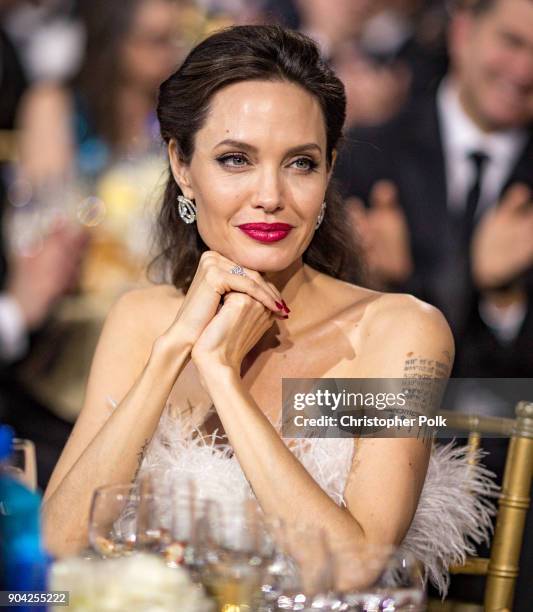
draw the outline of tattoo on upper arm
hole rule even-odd
[[[418,357],[414,357],[412,353],[408,353],[407,358],[404,363],[404,378],[446,378],[450,375],[451,365],[451,358],[448,351],[443,351],[443,361]]]
[[[413,352],[407,353],[403,371],[404,385],[404,390],[408,391],[409,399],[409,409],[415,413],[430,416],[440,407],[441,401],[451,369],[451,357],[449,351],[442,351],[442,360],[415,356]],[[421,432],[424,440],[427,445],[432,436],[429,431]]]

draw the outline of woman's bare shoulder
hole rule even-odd
[[[439,309],[409,294],[391,293],[378,293],[378,299],[373,300],[367,311],[366,323],[368,327],[384,330],[393,326],[401,331],[402,329],[410,334],[418,330],[424,333],[429,332],[446,335],[451,334],[447,321]]]
[[[360,324],[358,339],[361,348],[370,363],[375,362],[376,368],[381,368],[382,376],[396,376],[407,374],[408,364],[418,367],[424,362],[432,362],[435,368],[433,374],[438,377],[449,375],[454,360],[454,339],[448,323],[442,313],[435,307],[411,295],[383,293],[370,303]]]
[[[391,332],[392,328],[398,333],[404,333],[410,336],[417,331],[451,337],[451,333],[446,319],[437,308],[409,294],[381,292],[336,279],[321,273],[316,273],[315,281],[319,278],[322,292],[329,297],[329,301],[335,305],[335,310],[351,313],[357,311],[360,316],[360,327],[367,333],[381,333],[386,331]]]
[[[107,347],[111,344],[116,354],[123,353],[131,356],[132,360],[143,365],[150,354],[154,341],[166,331],[175,319],[183,297],[179,291],[170,285],[154,285],[131,290],[121,295],[113,305],[108,313],[99,343],[103,347]]]
[[[349,311],[355,309],[359,310],[369,304],[380,298],[383,294],[380,292],[358,285],[338,279],[310,268],[310,280],[315,286],[319,287],[322,294],[328,296],[328,300],[334,307],[336,311]]]
[[[129,308],[137,309],[141,309],[149,307],[154,307],[162,310],[171,308],[181,303],[184,297],[183,292],[168,284],[154,284],[130,290],[121,295],[117,302]]]
[[[184,294],[173,286],[166,284],[160,284],[131,290],[125,293],[116,301],[109,314],[108,318],[121,327],[133,327],[152,341],[166,330],[173,322],[184,298]]]
[[[124,396],[146,364],[152,350],[154,341],[169,328],[176,316],[182,298],[177,290],[167,285],[160,285],[129,291],[121,296],[112,307],[106,319],[95,353],[88,384],[87,402],[103,406],[107,393],[117,401]]]

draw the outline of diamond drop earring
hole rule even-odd
[[[320,226],[324,218],[326,209],[326,202],[324,201],[321,206],[321,207],[317,220],[315,227],[316,231]]]
[[[178,195],[177,199],[178,205],[178,209],[179,215],[183,222],[187,224],[193,223],[196,219],[196,215],[197,209],[195,203],[190,199],[182,195]]]

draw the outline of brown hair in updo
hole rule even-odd
[[[247,25],[231,27],[214,33],[194,48],[177,71],[161,85],[157,110],[162,137],[167,144],[174,137],[181,159],[189,164],[194,151],[194,138],[205,122],[211,100],[218,91],[231,84],[251,80],[286,81],[297,84],[317,98],[321,106],[325,120],[327,137],[327,164],[331,165],[333,152],[340,140],[345,117],[346,98],[343,84],[321,58],[316,44],[309,38],[299,33],[274,25]],[[201,254],[209,248],[203,243],[195,224],[188,225],[182,222],[178,214],[177,197],[181,192],[170,171],[158,220],[157,236],[160,253],[152,263],[164,263],[170,272],[172,284],[177,288],[187,292],[196,271]],[[322,224],[315,233],[303,257],[304,261],[317,270],[343,280],[354,280],[354,265],[360,261],[349,225],[345,219],[342,201],[331,183],[326,192],[327,211]]]

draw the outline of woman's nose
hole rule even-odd
[[[270,169],[266,168],[258,174],[257,182],[253,206],[257,208],[262,208],[269,213],[283,207],[283,187],[281,178],[277,169]]]

